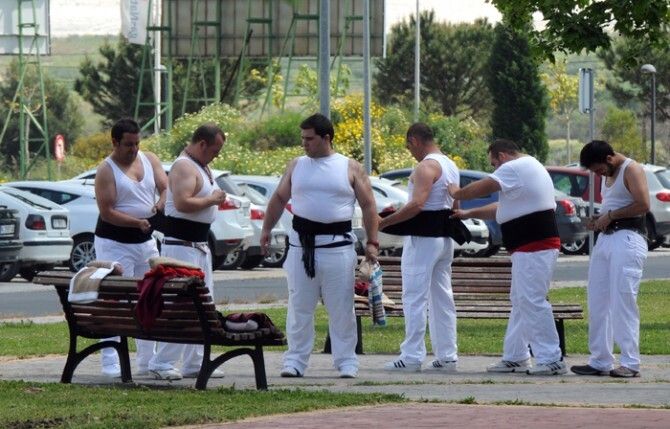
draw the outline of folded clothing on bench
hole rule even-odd
[[[247,332],[268,329],[270,336],[279,339],[284,338],[284,334],[276,327],[267,314],[263,313],[254,312],[252,313],[232,313],[224,316],[224,315],[218,312],[219,318],[225,329],[230,332]]]
[[[179,266],[160,264],[154,264],[154,267],[144,275],[144,278],[137,283],[137,288],[140,294],[138,300],[136,308],[136,315],[139,323],[145,331],[150,331],[156,320],[160,315],[163,308],[162,289],[165,283],[169,280],[176,277],[198,277],[204,280],[205,274],[198,268],[190,268],[191,265],[184,263],[188,266]],[[178,264],[182,261],[171,260]],[[170,261],[165,261],[168,263],[174,263]]]
[[[83,268],[78,271],[70,280],[70,286],[68,294],[68,301],[72,303],[81,304],[85,304],[93,302],[97,300],[100,283],[107,275],[112,274],[120,275],[124,272],[119,262],[101,261],[91,261]]]

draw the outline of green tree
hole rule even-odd
[[[434,11],[422,12],[420,23],[421,45],[421,94],[422,104],[439,106],[439,110],[446,115],[483,117],[488,115],[491,98],[487,89],[484,71],[493,39],[492,26],[485,20],[478,20],[473,23],[452,24],[435,22]],[[392,27],[386,57],[376,60],[377,72],[375,76],[373,91],[382,104],[412,105],[414,90],[414,54],[416,19],[414,15],[408,22],[404,21]]]
[[[103,59],[96,63],[88,57],[80,65],[80,76],[75,82],[75,90],[93,106],[94,111],[104,117],[103,126],[109,126],[120,117],[134,117],[137,93],[139,85],[139,72],[142,66],[142,46],[128,43],[125,38],[120,36],[116,46],[106,43],[98,49]],[[193,61],[189,83],[189,98],[212,98],[214,89],[214,63],[210,61]],[[241,94],[246,98],[245,107],[249,109],[258,107],[258,98],[267,86],[267,73],[262,69],[250,69],[245,72],[245,78],[242,83]],[[177,119],[181,114],[186,85],[185,81],[188,68],[187,59],[173,60],[173,119]],[[221,92],[221,102],[230,104],[233,100],[235,83],[232,76],[236,71],[235,61],[231,59],[223,59],[220,64]],[[154,112],[150,105],[139,108],[138,121],[144,123],[153,116]],[[152,99],[151,81],[146,73],[141,96],[142,100]],[[189,101],[186,105],[186,113],[198,112],[204,105],[203,101]],[[276,84],[281,77],[278,72],[279,62],[275,63],[273,92],[281,89]]]
[[[556,51],[577,53],[583,50],[594,51],[598,48],[607,48],[610,44],[613,33],[628,37],[638,42],[656,45],[663,43],[662,34],[670,23],[670,13],[668,0],[526,0],[487,0],[496,6],[503,16],[505,22],[513,28],[524,28],[534,15],[539,12],[544,18],[542,29],[530,30],[530,37],[533,45],[539,53],[552,60]],[[628,58],[626,62],[633,63],[632,58]]]
[[[546,91],[539,76],[538,68],[531,54],[527,37],[523,30],[518,31],[512,30],[503,24],[498,24],[495,29],[495,39],[488,65],[489,75],[488,74],[489,89],[493,97],[494,105],[491,121],[492,134],[494,138],[507,138],[516,142],[525,152],[534,156],[544,163],[548,152],[548,144],[545,132],[545,121],[547,110],[547,102]]]
[[[613,108],[608,110],[603,123],[601,131],[603,138],[611,144],[615,150],[624,154],[640,162],[648,161],[648,152],[642,140],[642,137],[637,124],[635,113],[629,110]]]
[[[651,98],[651,77],[640,72],[640,65],[647,63],[653,64],[657,68],[656,81],[656,108],[659,119],[664,120],[670,119],[670,61],[670,27],[662,34],[665,42],[658,46],[650,46],[634,39],[626,38],[617,38],[613,45],[608,49],[599,51],[598,56],[604,61],[605,65],[612,73],[612,78],[606,82],[606,86],[620,107],[630,107],[647,106],[644,110],[645,116],[649,117],[651,113],[649,106]],[[637,62],[632,66],[622,60],[631,57],[638,58]],[[639,106],[632,106],[630,102],[634,103]]]
[[[578,106],[577,96],[579,83],[577,76],[569,75],[566,70],[566,63],[565,60],[550,65],[548,72],[541,75],[543,81],[548,90],[549,98],[549,106],[559,119],[565,126],[566,134],[566,154],[567,158],[566,163],[571,163],[571,130],[572,116]]]
[[[79,101],[67,86],[55,80],[43,71],[44,84],[46,100],[47,120],[49,143],[51,144],[54,136],[60,134],[64,136],[67,145],[72,144],[81,131],[83,124],[83,117],[79,109]],[[19,82],[19,70],[17,61],[12,61],[9,65],[0,79],[0,100],[8,100],[0,105],[0,129],[4,128],[4,123],[8,116],[8,109],[13,109],[13,114],[9,117],[9,121],[3,140],[0,144],[0,151],[7,166],[16,172],[19,155],[19,130],[17,105],[11,105],[8,101],[12,100]],[[35,68],[29,67],[24,78],[23,87],[24,95],[32,101],[28,107],[35,117],[41,118],[43,107],[39,98],[39,79]],[[32,141],[29,144],[29,154],[37,152],[44,142]],[[30,122],[29,136],[33,138],[41,134],[34,123]]]

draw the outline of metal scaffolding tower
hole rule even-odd
[[[19,77],[18,84],[0,135],[0,141],[3,141],[11,118],[14,113],[18,113],[19,143],[19,175],[23,180],[33,166],[36,158],[30,159],[30,142],[37,142],[41,144],[36,152],[38,155],[43,152],[47,162],[48,179],[51,179],[52,169],[47,122],[47,107],[44,82],[39,51],[39,38],[44,35],[40,34],[35,4],[35,0],[16,0],[18,11],[18,71]],[[38,82],[38,88],[34,89],[30,88],[26,85],[26,78],[29,70],[34,68]],[[32,41],[27,51],[23,45],[25,37],[32,37]],[[30,3],[28,16],[24,15],[23,5]],[[37,136],[31,138],[30,133],[33,129],[37,131]]]
[[[146,28],[147,32],[147,37],[143,47],[142,60],[139,77],[134,114],[134,118],[139,121],[141,107],[152,107],[154,112],[153,116],[140,126],[143,132],[153,124],[155,133],[159,133],[164,126],[168,130],[172,128],[173,112],[173,91],[172,86],[173,76],[172,45],[167,43],[167,52],[162,52],[161,45],[164,33],[170,40],[171,27],[167,25],[161,25],[161,0],[149,0]],[[149,98],[142,99],[143,89],[146,84],[145,80],[149,80],[152,90]],[[166,22],[171,23],[171,8],[167,8],[168,16]],[[163,57],[163,64],[160,63]]]

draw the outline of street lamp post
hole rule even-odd
[[[656,108],[656,81],[655,77],[656,73],[656,69],[653,65],[649,64],[644,64],[641,68],[641,72],[645,74],[651,74],[652,83],[651,100],[651,130],[650,134],[651,144],[651,150],[650,163],[655,165],[655,130]]]

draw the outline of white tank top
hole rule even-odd
[[[626,158],[622,164],[616,177],[613,184],[610,186],[606,186],[606,180],[602,180],[601,190],[602,196],[602,202],[601,213],[606,213],[610,210],[615,210],[632,204],[634,200],[628,189],[626,187],[624,181],[624,176],[625,170],[632,161],[630,158]]]
[[[353,188],[348,177],[348,168],[349,158],[337,153],[323,158],[311,158],[307,156],[299,157],[291,176],[291,192],[293,212],[299,216],[314,221],[324,223],[331,223],[351,220],[354,212],[355,196]]]
[[[174,198],[170,188],[168,186],[165,209],[165,215],[177,218],[185,219],[198,222],[211,224],[215,220],[217,211],[217,206],[211,206],[196,212],[188,213],[181,212],[177,210],[174,204]],[[184,162],[183,160],[192,163],[201,174],[203,185],[199,192],[194,196],[198,197],[203,197],[211,194],[215,190],[220,189],[215,180],[212,185],[206,171],[195,162],[186,156],[180,156],[174,161],[173,166],[178,162]]]
[[[117,197],[114,205],[114,209],[139,219],[150,218],[153,214],[153,210],[156,200],[156,189],[152,165],[148,158],[139,150],[138,155],[142,164],[143,172],[143,177],[141,181],[137,181],[127,176],[109,156],[105,160],[112,169],[114,177]]]
[[[453,207],[453,200],[448,191],[447,186],[452,183],[459,184],[459,172],[457,167],[454,162],[445,155],[440,153],[432,153],[427,155],[424,159],[432,159],[438,162],[441,168],[441,174],[437,181],[432,184],[432,188],[422,210],[429,211],[434,211]],[[408,182],[408,191],[410,200],[413,193],[414,185],[412,181]]]

